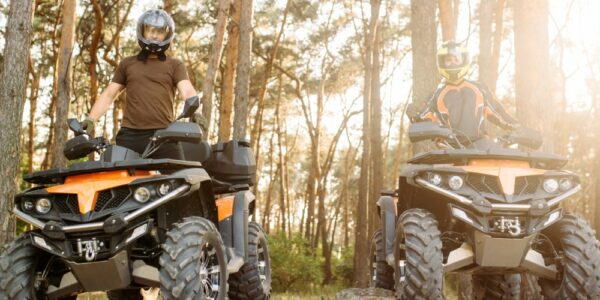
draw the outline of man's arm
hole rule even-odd
[[[182,80],[177,83],[177,87],[179,91],[183,98],[183,99],[187,99],[194,96],[197,96],[197,93],[192,84],[189,80],[185,79],[183,80]]]
[[[97,121],[100,117],[104,115],[110,106],[121,91],[125,88],[124,85],[119,84],[112,81],[105,90],[100,95],[90,111],[88,117],[92,119],[93,122]]]
[[[485,107],[484,110],[484,116],[493,123],[498,126],[505,129],[512,129],[516,126],[518,126],[518,121],[509,114],[506,111],[502,104],[496,100],[495,96],[484,86],[480,86],[484,94]]]
[[[438,97],[440,93],[443,88],[443,85],[439,85],[438,87],[431,96],[428,100],[425,107],[419,110],[413,102],[408,108],[407,113],[410,119],[411,123],[419,122],[427,120],[434,122],[438,122],[439,120],[437,114],[437,105]]]

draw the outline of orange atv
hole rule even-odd
[[[254,182],[256,166],[249,145],[244,142],[232,141],[211,146],[201,140],[201,132],[197,123],[175,122],[165,129],[157,131],[142,155],[122,147],[108,144],[103,138],[90,139],[77,121],[71,118],[69,126],[76,136],[66,143],[65,155],[71,160],[83,157],[94,151],[100,152],[100,160],[76,163],[69,167],[42,171],[25,176],[25,180],[37,185],[15,196],[14,214],[33,228],[8,245],[0,257],[0,299],[75,299],[78,292],[107,291],[110,299],[141,299],[140,287],[159,287],[164,299],[265,299],[269,297],[271,281],[269,252],[265,234],[259,225],[248,220],[255,208],[255,197],[248,189]],[[186,160],[146,158],[167,142],[183,143]],[[196,97],[186,102],[183,114],[178,119],[190,117],[199,105]]]
[[[400,175],[398,190],[382,195],[377,204],[384,227],[373,235],[371,250],[371,285],[396,291],[397,299],[443,299],[443,278],[445,273],[458,272],[472,274],[474,299],[519,299],[521,293],[527,299],[540,299],[542,293],[546,299],[596,299],[600,293],[600,254],[594,232],[583,218],[564,212],[559,204],[581,190],[579,178],[574,174],[560,169],[566,164],[566,159],[553,155],[530,151],[526,152],[508,147],[513,144],[537,148],[542,144],[538,134],[524,127],[501,139],[502,145],[486,138],[474,141],[459,137],[451,130],[429,122],[413,123],[409,130],[411,142],[433,139],[446,148],[415,155]],[[520,291],[521,275],[525,274],[535,282],[526,290]]]

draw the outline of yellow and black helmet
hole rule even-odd
[[[453,41],[447,41],[442,44],[437,53],[437,60],[438,70],[441,76],[445,78],[448,83],[457,84],[461,82],[469,71],[470,64],[468,52],[464,44]]]

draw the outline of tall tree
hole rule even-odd
[[[231,118],[233,103],[235,77],[237,62],[239,35],[239,28],[241,4],[241,0],[233,0],[230,10],[232,20],[228,26],[228,39],[226,51],[225,65],[222,77],[221,95],[220,99],[221,101],[219,109],[219,120],[218,141],[224,141],[229,140],[231,135]]]
[[[448,41],[456,39],[456,33],[458,16],[458,12],[460,0],[439,0],[439,5],[440,19],[442,27],[442,33],[443,41]]]
[[[212,46],[211,54],[202,86],[202,114],[207,123],[206,133],[204,138],[207,139],[210,132],[213,105],[212,104],[214,84],[216,76],[217,70],[220,64],[223,50],[223,43],[225,31],[227,24],[227,18],[231,0],[219,0],[219,5],[217,18],[217,22],[214,28],[215,34]]]
[[[480,37],[478,65],[479,65],[479,80],[487,86],[493,94],[496,90],[496,83],[498,75],[498,68],[500,53],[500,48],[503,36],[503,16],[505,0],[485,0],[481,2],[479,10]]]
[[[30,93],[29,100],[30,105],[29,108],[28,140],[28,151],[27,149],[28,157],[28,173],[33,172],[34,151],[35,145],[35,136],[37,100],[39,92],[39,88],[41,75],[40,69],[36,71],[33,60],[30,53],[28,64],[29,73],[31,74],[31,82],[29,85],[29,89]]]
[[[248,119],[248,112],[250,77],[251,58],[252,38],[253,0],[243,0],[241,6],[238,55],[237,60],[237,73],[235,87],[234,121],[233,138],[239,140],[246,139],[246,135]]]
[[[0,125],[0,173],[0,220],[0,245],[6,244],[13,238],[15,222],[10,214],[11,204],[18,188],[17,184],[20,162],[20,145],[22,114],[25,101],[29,53],[32,31],[33,1],[11,0],[6,30],[2,72],[0,79]]]
[[[420,110],[424,109],[429,99],[433,93],[438,82],[438,78],[436,58],[436,0],[411,0],[411,21],[410,25],[411,31],[412,58],[412,104],[413,110]],[[425,150],[428,145],[422,142],[414,145],[413,150],[417,153]]]
[[[381,35],[379,25],[379,19],[381,0],[371,0],[371,13],[370,30],[372,37],[372,47],[371,64],[372,72],[371,76],[370,99],[370,129],[371,145],[370,149],[371,159],[370,158],[371,165],[369,194],[369,225],[368,236],[372,235],[376,228],[379,228],[377,210],[375,209],[383,184],[384,179],[383,168],[383,158],[381,128],[382,115],[381,110],[381,101],[380,90],[381,82],[380,78],[381,66],[380,54],[381,50]]]
[[[370,193],[369,189],[370,185],[371,149],[372,145],[371,138],[371,103],[373,67],[373,48],[376,32],[380,2],[379,0],[371,0],[371,17],[365,31],[363,62],[364,66],[363,99],[363,111],[362,140],[363,146],[359,184],[359,192],[357,206],[357,222],[355,235],[356,239],[355,247],[354,268],[354,277],[353,281],[356,286],[365,287],[368,283],[368,270],[367,261],[363,258],[368,256],[368,240],[369,230],[371,230],[369,218],[373,214],[367,213],[371,208],[369,199]]]
[[[71,94],[71,88],[70,79],[72,71],[71,60],[73,49],[75,25],[75,20],[76,0],[64,0],[62,8],[63,12],[61,31],[61,36],[59,44],[58,63],[57,62],[58,69],[56,99],[57,99],[54,131],[52,147],[51,151],[56,154],[52,158],[51,167],[64,167],[66,164],[66,157],[62,155],[65,141],[66,141],[68,132],[67,121],[69,110]]]
[[[254,149],[257,160],[260,158],[260,135],[262,124],[263,114],[265,106],[264,103],[267,90],[267,84],[271,77],[274,62],[277,56],[279,46],[286,24],[289,11],[292,1],[288,0],[284,10],[281,25],[274,42],[267,57],[266,65],[263,74],[262,82],[257,97],[257,108],[258,110],[252,130],[251,135],[251,140],[252,148]]]
[[[103,20],[102,9],[100,3],[96,0],[91,0],[92,5],[94,14],[94,31],[92,37],[91,44],[89,49],[90,59],[89,67],[90,85],[90,108],[94,105],[98,96],[98,73],[97,71],[98,57],[97,57],[99,45],[102,37]],[[92,128],[92,133],[94,132],[94,128]]]
[[[549,53],[548,24],[549,11],[547,0],[533,0],[529,1],[514,1],[514,17],[515,71],[515,85],[517,116],[519,120],[529,127],[541,130],[546,138],[544,145],[545,150],[553,150],[551,135],[552,126],[547,126],[554,117],[553,106],[547,103],[551,100],[547,87],[548,83]],[[539,113],[539,107],[544,107],[544,113]]]

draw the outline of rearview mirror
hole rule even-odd
[[[69,118],[68,121],[68,126],[75,134],[75,136],[82,135],[80,134],[85,134],[86,132],[82,127],[78,120],[74,118]]]
[[[419,141],[428,140],[436,138],[447,138],[453,133],[450,129],[442,127],[441,126],[430,121],[424,121],[411,124],[409,128],[409,140],[414,143]]]
[[[182,114],[176,119],[179,120],[183,118],[190,118],[199,107],[199,98],[198,96],[194,96],[185,100],[185,102]]]

